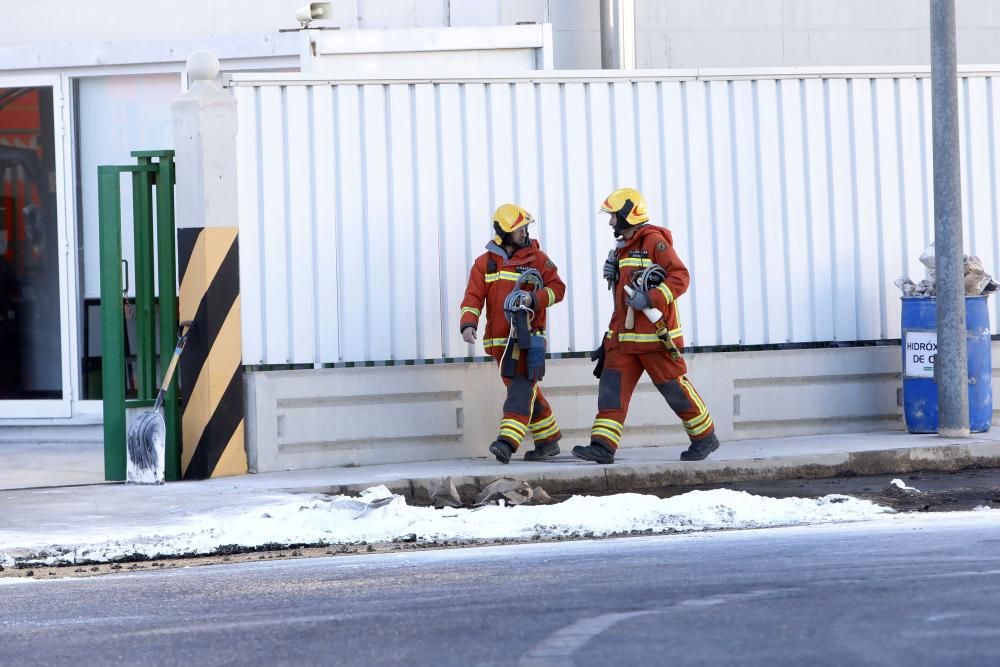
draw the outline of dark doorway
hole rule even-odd
[[[59,268],[57,225],[55,147],[53,119],[52,89],[48,87],[0,88],[0,400],[61,399],[63,394]]]

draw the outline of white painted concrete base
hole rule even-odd
[[[440,365],[260,372],[247,374],[247,446],[252,472],[433,460],[485,455],[487,446],[495,439],[505,391],[493,362]],[[687,355],[690,378],[710,409],[722,441],[797,435],[895,430],[903,428],[898,398],[901,385],[899,347],[881,347],[718,353]],[[550,360],[542,390],[550,401],[564,434],[563,449],[587,442],[596,407],[597,382],[591,374],[592,364],[584,359]],[[632,399],[622,447],[683,444],[687,439],[678,419],[645,376]]]

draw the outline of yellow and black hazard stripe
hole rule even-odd
[[[247,473],[247,461],[244,442],[244,391],[243,384],[238,242],[237,227],[178,229],[178,258],[180,282],[179,300],[180,320],[194,320],[189,340],[180,361],[182,408],[181,470],[183,479],[198,479]]]

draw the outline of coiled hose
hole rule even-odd
[[[651,265],[643,269],[632,274],[631,282],[633,287],[638,291],[646,292],[662,283],[666,277],[666,273],[664,268],[656,263]]]
[[[646,292],[659,286],[666,279],[666,273],[664,268],[657,264],[653,264],[637,272],[633,273],[631,281],[634,289]],[[681,353],[674,342],[670,337],[664,325],[661,329],[657,330],[657,336],[661,338],[672,359],[678,362],[681,358]]]
[[[529,268],[519,275],[511,292],[504,300],[504,311],[506,319],[511,323],[507,341],[501,361],[501,374],[504,370],[504,364],[511,349],[512,339],[517,339],[520,348],[527,349],[530,345],[530,326],[536,312],[528,304],[532,303],[532,293],[523,288],[533,286],[536,293],[544,288],[544,282],[539,271],[534,268]],[[515,321],[515,317],[522,312],[526,313],[524,332],[520,331]]]
[[[521,273],[515,283],[514,288],[504,301],[504,310],[507,320],[511,321],[513,314],[519,310],[526,310],[530,312],[529,319],[533,318],[534,312],[527,304],[532,302],[531,293],[524,289],[527,285],[533,286],[536,293],[544,288],[544,282],[539,271],[533,267]]]

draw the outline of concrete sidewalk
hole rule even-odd
[[[414,503],[429,504],[431,492],[443,478],[450,477],[465,502],[473,502],[481,489],[501,476],[514,477],[542,487],[550,494],[628,492],[665,487],[745,481],[898,473],[920,470],[953,470],[969,467],[1000,467],[1000,431],[962,439],[946,439],[933,435],[913,435],[903,432],[824,435],[738,441],[724,444],[704,462],[682,462],[678,459],[684,446],[620,449],[613,465],[600,465],[575,459],[566,451],[545,463],[527,463],[520,459],[524,452],[517,452],[509,465],[498,464],[492,456],[477,459],[371,466],[255,476],[258,482],[273,490],[352,495],[374,484],[382,484]]]
[[[350,494],[380,483],[418,503],[428,503],[432,489],[449,476],[465,501],[472,501],[483,487],[502,476],[514,477],[542,487],[551,494],[626,492],[676,485],[911,472],[917,470],[955,470],[968,467],[1000,467],[1000,433],[977,434],[962,441],[892,432],[751,440],[726,443],[705,462],[686,463],[678,460],[682,447],[661,447],[621,450],[616,465],[604,466],[575,459],[566,452],[546,463],[524,463],[519,456],[505,467],[488,458],[261,474],[145,487],[111,484],[0,491],[0,552],[44,546],[59,538],[74,542],[95,539],[127,529],[154,535],[159,529],[197,528],[216,512],[258,509],[297,498],[288,494]]]

